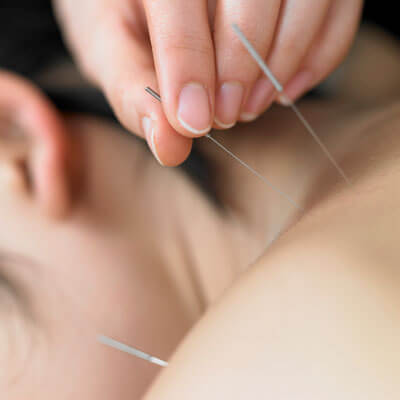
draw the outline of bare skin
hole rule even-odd
[[[398,250],[400,223],[398,182],[400,106],[393,92],[400,81],[394,76],[392,84],[369,93],[361,97],[355,90],[347,96],[357,98],[357,105],[330,102],[304,105],[303,109],[310,117],[351,178],[353,186],[349,188],[337,183],[336,176],[315,151],[311,143],[303,138],[300,143],[294,138],[301,133],[290,130],[292,125],[277,115],[280,137],[257,139],[263,141],[262,152],[273,166],[284,172],[279,177],[280,184],[295,191],[301,187],[299,195],[308,210],[289,229],[224,296],[218,304],[212,307],[187,337],[172,359],[170,364],[146,396],[146,400],[162,398],[181,399],[262,398],[285,399],[395,399],[399,397],[400,346],[398,340],[400,333],[400,254]],[[284,177],[287,168],[295,168],[296,179],[287,181]],[[262,208],[263,201],[252,204],[255,218]],[[267,130],[274,130],[274,118],[270,117]],[[375,98],[386,98],[378,107]],[[272,158],[279,153],[279,162]],[[255,196],[246,196],[247,202]]]
[[[373,116],[368,112],[363,122],[360,114],[355,117],[356,123],[348,125],[349,130],[340,130],[338,141],[344,134],[343,147],[350,149],[342,160],[344,168],[350,172],[354,185],[350,189],[334,184],[330,173],[314,173],[314,190],[308,191],[304,204],[310,205],[307,213],[285,233],[203,318],[187,337],[146,399],[170,398],[179,399],[243,399],[248,397],[283,399],[301,398],[316,399],[364,399],[397,398],[399,394],[400,347],[398,341],[400,330],[400,279],[398,241],[400,230],[400,214],[397,206],[400,193],[396,183],[399,179],[398,160],[399,139],[397,133],[400,109],[397,102]],[[300,166],[296,171],[298,176],[303,176]]]
[[[362,0],[204,0],[87,0],[83,3],[75,0],[52,0],[66,40],[83,72],[104,91],[121,123],[131,131],[146,139],[156,158],[165,165],[178,165],[188,157],[193,139],[205,135],[211,128],[228,129],[238,121],[247,122],[257,119],[279,96],[235,35],[231,25],[236,22],[254,44],[285,89],[287,96],[294,101],[328,76],[343,61],[355,36],[363,4]],[[163,104],[155,103],[143,97],[143,89],[150,85],[162,94]]]
[[[60,116],[26,83],[4,74],[0,83],[10,89],[0,98],[1,107],[13,117],[20,107],[37,118],[22,118],[26,145],[22,146],[3,134],[0,179],[0,275],[2,303],[0,325],[5,344],[0,351],[1,373],[0,388],[6,399],[140,399],[160,369],[97,344],[96,337],[100,332],[172,361],[149,391],[145,399],[249,398],[362,399],[398,398],[400,284],[398,242],[400,219],[398,209],[398,148],[399,106],[396,97],[373,104],[373,96],[355,104],[331,101],[304,102],[301,106],[352,180],[354,186],[347,188],[311,139],[286,109],[276,109],[255,125],[242,127],[220,137],[230,148],[287,191],[307,210],[301,214],[211,145],[201,142],[213,167],[216,193],[223,207],[214,206],[180,171],[160,168],[140,144],[109,123],[86,116]],[[57,177],[43,174],[48,160],[58,161]],[[71,149],[79,149],[80,158],[68,162]],[[40,147],[48,157],[32,157]],[[42,135],[33,128],[40,122]]]

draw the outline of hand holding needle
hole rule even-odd
[[[248,164],[241,159],[227,148],[209,134],[207,134],[206,137],[235,160],[248,170],[255,176],[259,179],[266,185],[277,193],[284,198],[296,208],[302,210],[303,208],[294,200],[287,194],[281,190],[268,179],[261,174]],[[161,97],[159,94],[149,87],[146,87],[145,90],[156,99],[161,102]]]
[[[248,40],[238,26],[234,24],[233,28],[238,37],[265,74],[271,81],[275,88],[283,97],[287,99],[282,86],[275,77],[267,65]],[[99,342],[116,349],[163,367],[168,366],[167,362],[149,354],[102,335],[98,337]],[[350,181],[342,169],[338,164],[327,148],[320,139],[314,130],[293,102],[287,100],[287,103],[304,126],[318,144],[324,153],[343,178],[347,184],[351,185]],[[302,209],[293,199],[274,185],[266,178],[242,160],[209,134],[205,136],[258,178],[266,185],[278,193],[292,204],[295,208]],[[161,96],[150,87],[146,87],[146,91],[161,103]]]
[[[249,53],[257,63],[263,72],[267,77],[284,100],[284,103],[291,108],[297,117],[320,147],[321,149],[348,185],[352,184],[343,170],[336,161],[328,149],[318,136],[315,131],[294,103],[285,95],[283,87],[274,75],[266,63],[236,24],[233,24],[232,27],[235,33],[238,37]]]

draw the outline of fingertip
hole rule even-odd
[[[167,135],[158,134],[154,136],[153,146],[157,149],[157,152],[161,165],[168,167],[175,167],[181,164],[189,157],[192,147],[193,140],[189,138],[184,137],[178,134],[172,136],[168,138]]]
[[[276,93],[272,84],[267,78],[261,77],[254,85],[242,109],[240,116],[240,120],[243,122],[251,122],[258,118],[266,109],[268,109],[275,99]]]
[[[220,85],[216,98],[216,111],[214,119],[215,126],[219,129],[229,129],[233,127],[238,120],[243,101],[245,90],[243,84],[239,82],[232,81],[230,82],[226,82]]]
[[[177,114],[177,119],[181,129],[179,130],[183,135],[191,138],[196,137],[204,136],[211,130],[213,117],[212,107],[212,103],[210,100],[210,94],[204,85],[194,82],[190,82],[183,87],[179,95]]]
[[[280,104],[284,106],[289,106],[295,102],[308,90],[312,87],[313,81],[313,73],[309,70],[298,71],[285,87],[284,91],[285,92],[278,96],[277,101]]]
[[[142,119],[142,128],[148,145],[151,151],[158,162],[161,166],[165,166],[163,162],[162,162],[158,153],[158,147],[156,142],[155,133],[156,132],[155,127],[155,122],[151,117],[145,116]]]
[[[216,117],[215,116],[214,121],[213,128],[217,130],[228,130],[232,128],[236,125],[237,121],[235,119],[235,122],[227,124],[222,122]]]
[[[240,114],[240,121],[243,122],[250,122],[254,121],[258,118],[258,114],[249,112],[244,112]]]
[[[279,94],[276,99],[276,103],[284,107],[288,107],[292,105],[295,101],[295,100],[290,98],[284,91],[283,93]]]
[[[143,130],[145,134],[146,140],[151,151],[157,161],[161,166],[170,167],[174,167],[179,165],[186,160],[190,153],[192,145],[192,139],[185,137],[174,131],[172,127],[166,121],[158,120],[154,117],[144,116],[142,122]]]

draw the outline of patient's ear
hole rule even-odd
[[[35,87],[25,80],[9,73],[0,71],[0,179],[0,185],[6,185],[11,190],[26,190],[32,200],[48,214],[52,216],[63,216],[71,208],[73,175],[70,171],[75,168],[73,157],[72,140],[68,136],[65,130],[62,118],[52,104]]]

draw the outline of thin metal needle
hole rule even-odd
[[[257,177],[265,184],[273,190],[283,197],[289,202],[296,208],[300,210],[304,209],[295,201],[291,197],[281,190],[261,174],[233,153],[227,148],[209,134],[207,134],[206,137],[235,160]],[[147,93],[148,93],[161,102],[161,98],[159,94],[149,87],[146,87],[145,89]]]
[[[168,362],[162,360],[156,357],[150,355],[139,350],[122,343],[110,338],[103,335],[98,335],[98,341],[103,344],[118,350],[134,356],[154,364],[164,367],[168,366]]]
[[[145,91],[151,95],[160,102],[162,102],[161,96],[151,88],[146,86]]]
[[[300,210],[304,209],[300,206],[285,193],[282,191],[253,168],[246,163],[234,154],[214,138],[210,135],[207,135],[208,140],[209,139],[228,154],[239,163],[250,171],[262,181],[283,197],[292,204],[292,205]]]
[[[247,50],[257,63],[264,73],[271,81],[277,91],[283,95],[288,102],[288,104],[301,122],[320,147],[324,153],[348,185],[351,185],[351,182],[343,170],[336,161],[328,149],[318,136],[315,131],[311,126],[295,104],[287,98],[281,85],[263,59],[259,54],[240,29],[237,24],[232,24],[233,30]]]

